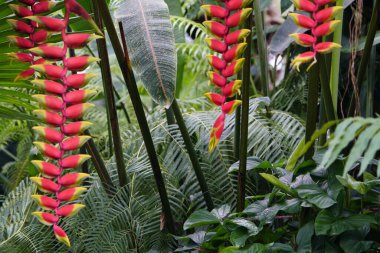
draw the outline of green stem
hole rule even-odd
[[[263,22],[263,18],[262,13],[260,7],[260,1],[256,0],[252,2],[254,2],[254,8],[255,24],[256,30],[258,51],[260,60],[260,65],[261,79],[260,77],[262,88],[262,92],[264,96],[268,96],[269,92],[269,69],[268,65],[267,46],[266,37],[264,31]],[[250,55],[249,57],[249,58],[245,60],[250,60]],[[251,30],[252,26],[248,28]]]
[[[334,108],[334,114],[337,115],[338,92],[339,86],[340,63],[341,51],[340,49],[339,49],[334,49],[332,53],[331,67],[330,78],[330,87],[332,100]],[[333,42],[334,42],[340,45],[341,43],[342,34],[343,20],[343,11],[336,16],[336,20],[341,20],[341,22],[336,28],[334,33]],[[343,6],[344,2],[344,0],[337,0],[336,2],[336,6]]]
[[[380,4],[380,0],[374,0],[376,1],[374,5],[371,18],[367,35],[364,50],[361,59],[358,71],[357,78],[357,85],[359,92],[360,92],[363,81],[367,71],[368,65],[370,58],[373,44],[376,33],[378,20],[378,15]],[[349,111],[349,116],[353,116],[355,109],[354,96],[352,96],[351,99]],[[355,46],[357,45],[353,45],[351,46]]]
[[[153,172],[157,187],[158,192],[160,196],[164,218],[164,227],[167,228],[170,233],[174,234],[175,232],[174,222],[166,189],[164,180],[161,171],[160,166],[152,138],[139,93],[126,46],[123,29],[120,29],[121,35],[123,42],[124,50],[119,40],[106,0],[100,0],[98,3],[101,10],[101,15],[109,36],[126,85],[131,98],[136,116],[142,135]]]
[[[128,180],[127,179],[126,169],[124,161],[123,149],[116,106],[115,100],[113,92],[113,85],[109,59],[105,37],[97,40],[97,45],[99,57],[101,59],[100,64],[102,76],[104,93],[105,95],[105,101],[107,104],[107,114],[109,115],[109,119],[111,127],[111,131],[113,147],[114,151],[118,177],[120,186],[123,187],[127,184]],[[100,15],[100,9],[98,5],[97,1],[94,1],[94,12],[95,20],[99,28],[103,31],[103,24]]]
[[[241,122],[241,108],[240,106],[236,108],[235,115],[235,123],[234,142],[234,156],[236,160],[239,160],[240,152],[240,140]],[[240,96],[236,96],[236,99],[241,99]]]
[[[173,109],[172,111],[169,107],[169,109],[165,109],[165,113],[167,120],[168,125],[172,125],[176,124],[175,117],[173,111]]]
[[[206,181],[200,164],[195,150],[188,131],[184,120],[176,99],[174,99],[171,108],[173,112],[180,130],[183,138],[184,142],[186,148],[193,167],[196,176],[198,181],[206,203],[207,208],[211,211],[214,207],[213,201],[209,191],[209,189]]]
[[[305,144],[310,140],[312,135],[315,131],[317,122],[318,114],[318,81],[319,63],[317,62],[309,71],[308,93],[307,116],[306,125]],[[308,151],[307,151],[305,155],[305,159],[308,160],[312,159],[314,152],[314,144]]]
[[[120,102],[120,106],[126,118],[128,123],[131,124],[131,122],[128,112],[126,108],[126,105],[122,102]],[[113,87],[113,91],[115,95],[118,100],[121,100],[121,97],[117,90],[116,91],[115,87]]]
[[[326,60],[324,55],[318,55],[317,58],[319,63],[320,69],[320,74],[321,88],[324,107],[325,113],[326,111],[327,120],[330,121],[336,120],[338,118],[333,102],[334,104],[329,84],[328,75],[328,71],[326,68],[327,65]]]
[[[237,207],[237,211],[240,212],[244,209],[245,205],[246,181],[247,152],[248,140],[248,133],[249,111],[249,96],[250,80],[251,76],[250,71],[251,62],[250,61],[251,55],[252,39],[252,35],[250,35],[247,40],[248,44],[247,48],[244,54],[245,60],[243,68],[242,92],[241,96],[242,100],[241,111],[242,109],[241,119],[240,142],[240,158],[238,176],[238,186]],[[252,15],[250,15],[245,24],[245,28],[252,30],[253,22]],[[259,11],[259,15],[261,18],[261,14]],[[256,27],[260,24],[256,23]],[[260,8],[256,6],[255,4],[255,8]],[[259,37],[257,41],[260,41]],[[253,1],[256,3],[257,1]]]

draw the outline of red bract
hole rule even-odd
[[[336,7],[325,8],[323,6],[333,1],[329,0],[317,0],[313,1],[305,0],[293,0],[295,7],[300,10],[310,12],[310,17],[302,14],[294,13],[288,14],[298,26],[311,30],[311,35],[298,33],[289,35],[294,39],[296,43],[302,46],[311,48],[310,51],[301,54],[294,58],[291,64],[291,66],[299,71],[300,65],[306,63],[313,62],[309,65],[308,70],[316,61],[316,53],[328,53],[337,48],[340,48],[340,45],[332,42],[328,42],[318,43],[318,38],[328,35],[334,31],[336,26],[341,22],[337,20],[329,21],[334,18],[337,13],[341,11],[344,7]]]
[[[34,115],[48,125],[44,126],[37,126],[33,128],[39,138],[42,138],[44,142],[38,141],[33,143],[49,161],[33,160],[32,164],[38,169],[42,177],[32,177],[31,180],[36,183],[40,191],[51,196],[37,195],[32,196],[45,212],[37,212],[33,213],[42,223],[53,227],[54,234],[58,240],[70,247],[70,241],[65,231],[57,224],[62,217],[69,217],[76,214],[84,205],[66,203],[77,199],[87,189],[83,187],[77,187],[90,175],[83,173],[64,173],[66,169],[71,169],[79,166],[91,156],[76,153],[76,151],[91,138],[87,135],[79,136],[82,132],[90,127],[92,123],[85,121],[75,121],[83,116],[87,109],[94,105],[85,102],[97,93],[91,90],[76,90],[87,84],[94,74],[69,74],[69,71],[82,71],[97,58],[82,56],[67,58],[68,48],[77,49],[85,46],[92,40],[101,37],[97,35],[87,34],[66,34],[69,21],[70,14],[76,14],[87,20],[95,29],[97,33],[101,33],[86,10],[74,0],[64,0],[65,14],[63,19],[40,15],[51,10],[58,2],[52,1],[18,0],[24,5],[11,4],[10,7],[21,20],[9,19],[8,23],[17,31],[24,34],[23,36],[11,36],[7,37],[19,48],[28,50],[7,54],[12,58],[21,62],[30,63],[30,69],[24,71],[17,76],[16,80],[34,78],[31,82],[46,93],[33,95],[33,97],[42,108],[34,111]],[[60,33],[64,45],[54,44],[44,44],[52,33]]]
[[[212,34],[222,39],[210,38],[206,39],[208,46],[214,51],[221,54],[217,56],[207,55],[208,61],[215,71],[208,73],[211,83],[221,89],[221,94],[210,92],[205,94],[213,104],[221,108],[221,113],[218,117],[211,131],[209,145],[210,152],[216,147],[222,135],[224,128],[225,115],[233,113],[238,105],[242,102],[238,100],[227,101],[227,98],[234,96],[240,92],[241,80],[227,80],[231,77],[237,74],[241,69],[245,59],[239,59],[248,44],[242,43],[250,33],[250,30],[245,29],[230,31],[241,24],[251,15],[252,9],[245,7],[253,1],[249,0],[231,0],[223,2],[222,6],[208,5],[201,6],[205,10],[206,14],[214,18],[219,18],[218,22],[213,20],[204,22],[205,26]]]

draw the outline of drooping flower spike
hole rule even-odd
[[[25,80],[35,78],[30,82],[38,87],[44,94],[38,94],[31,96],[42,108],[32,112],[47,125],[32,128],[42,140],[34,143],[46,160],[33,160],[32,164],[37,168],[41,176],[30,178],[44,195],[32,195],[32,197],[44,211],[32,212],[43,224],[53,227],[53,231],[57,239],[68,246],[72,245],[67,234],[58,224],[62,217],[70,217],[76,214],[84,205],[70,202],[78,199],[86,190],[81,184],[89,175],[85,173],[69,172],[90,158],[89,155],[79,154],[75,152],[92,137],[82,134],[92,123],[85,121],[78,121],[92,105],[86,102],[95,95],[95,91],[82,89],[95,75],[86,73],[77,74],[68,72],[83,71],[92,63],[100,59],[86,56],[67,57],[68,49],[78,49],[84,47],[91,41],[102,36],[82,33],[74,34],[66,34],[70,14],[74,14],[87,20],[99,35],[101,32],[85,9],[75,0],[64,0],[65,18],[61,19],[43,15],[57,5],[56,1],[30,0],[18,0],[22,5],[14,4],[8,5],[20,20],[11,19],[7,22],[22,35],[18,36],[8,36],[9,40],[22,51],[7,54],[11,59],[30,64],[30,69],[24,71],[16,77],[16,81],[20,79]],[[63,41],[63,46],[45,43],[52,33],[61,33]]]
[[[318,53],[325,54],[330,52],[334,49],[342,47],[338,44],[333,42],[319,42],[319,38],[330,34],[334,31],[336,27],[341,21],[337,20],[333,20],[338,13],[342,11],[343,7],[337,6],[326,8],[324,6],[331,3],[335,0],[293,0],[294,6],[299,10],[310,13],[310,16],[302,14],[294,13],[288,14],[293,20],[295,24],[303,28],[311,30],[311,35],[298,33],[292,34],[290,35],[298,45],[310,48],[310,50],[301,54],[294,58],[291,64],[292,68],[300,72],[300,66],[305,63],[309,63],[308,70],[317,62],[316,57]]]
[[[203,5],[202,8],[213,20],[204,22],[204,25],[214,37],[205,39],[209,48],[219,54],[218,56],[211,55],[207,56],[209,62],[213,69],[208,75],[210,79],[210,83],[219,88],[221,94],[210,92],[205,94],[213,104],[220,107],[221,113],[216,120],[210,134],[209,149],[210,152],[215,149],[222,135],[227,114],[232,114],[242,101],[238,100],[229,100],[228,98],[234,97],[236,94],[240,94],[241,80],[237,80],[233,78],[242,68],[245,59],[241,57],[247,45],[244,41],[251,31],[247,29],[234,29],[245,21],[252,13],[252,8],[246,8],[253,0],[223,0],[221,5]]]

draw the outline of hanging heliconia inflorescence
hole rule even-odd
[[[205,94],[214,105],[221,107],[221,113],[216,120],[211,131],[209,145],[209,151],[212,151],[217,145],[222,135],[224,128],[226,115],[234,112],[237,106],[241,104],[240,100],[229,99],[239,93],[242,81],[230,78],[238,73],[241,69],[244,63],[245,59],[241,57],[247,45],[244,41],[251,31],[247,29],[235,29],[245,21],[249,17],[252,12],[252,8],[243,8],[250,4],[253,0],[227,0],[221,1],[221,5],[203,5],[202,8],[213,20],[204,22],[205,27],[210,31],[214,38],[207,38],[206,41],[209,47],[218,54],[218,56],[210,55],[208,57],[209,62],[214,71],[209,72],[210,83],[221,89],[221,93],[210,92]]]
[[[339,44],[332,42],[319,41],[319,38],[331,34],[341,21],[339,20],[334,20],[336,14],[342,11],[343,7],[336,6],[325,8],[328,4],[336,1],[332,0],[316,0],[312,1],[306,0],[293,0],[294,6],[299,10],[309,12],[311,16],[295,13],[288,14],[298,26],[310,30],[312,34],[306,34],[296,33],[290,35],[295,41],[298,44],[304,47],[310,47],[311,50],[300,54],[292,61],[291,66],[299,71],[300,64],[311,62],[308,69],[316,63],[316,56],[318,53],[325,54],[330,52],[334,49],[342,47]]]
[[[80,165],[91,156],[74,153],[91,137],[80,134],[90,126],[90,122],[79,120],[92,105],[85,102],[94,95],[96,91],[79,89],[87,84],[94,74],[74,73],[83,70],[89,65],[98,59],[86,56],[67,57],[68,49],[76,49],[84,47],[92,40],[101,37],[94,34],[67,34],[70,14],[74,14],[80,16],[89,22],[100,35],[101,33],[90,16],[81,5],[74,0],[64,0],[65,15],[63,19],[45,16],[57,3],[53,1],[39,0],[19,0],[20,4],[13,4],[9,5],[16,15],[17,19],[9,19],[8,22],[21,36],[9,36],[10,41],[23,51],[8,54],[12,58],[22,62],[30,63],[30,68],[17,76],[15,80],[25,80],[35,78],[30,81],[45,93],[32,96],[43,108],[34,111],[35,115],[47,125],[34,127],[34,131],[44,140],[34,143],[46,159],[31,161],[41,173],[41,177],[34,177],[30,178],[37,184],[40,191],[47,194],[32,196],[44,211],[33,213],[41,222],[52,227],[56,238],[70,247],[70,241],[66,233],[58,224],[62,217],[70,217],[77,213],[84,205],[70,202],[75,200],[87,189],[80,186],[81,182],[90,175],[84,173],[66,172]],[[50,35],[61,33],[62,44],[50,44],[46,42]]]

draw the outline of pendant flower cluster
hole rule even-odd
[[[316,57],[317,53],[325,54],[330,52],[334,49],[342,47],[338,44],[333,42],[318,42],[318,38],[331,34],[341,21],[339,20],[333,20],[337,14],[343,9],[343,7],[337,6],[325,8],[326,5],[335,1],[333,0],[314,0],[313,2],[309,0],[293,0],[294,5],[298,10],[305,11],[310,13],[310,17],[302,14],[294,13],[289,14],[295,23],[297,25],[303,28],[311,30],[311,35],[298,33],[289,35],[294,39],[296,43],[304,47],[310,47],[310,51],[308,51],[299,55],[292,61],[291,66],[299,71],[300,65],[313,61],[308,68],[309,70],[316,62]]]
[[[240,89],[242,82],[231,77],[237,74],[241,69],[245,60],[244,58],[240,58],[244,51],[247,45],[244,41],[251,31],[247,29],[234,29],[244,22],[250,15],[253,9],[249,8],[243,8],[250,4],[253,0],[224,0],[222,6],[214,5],[203,5],[202,8],[209,16],[215,19],[211,21],[205,21],[204,25],[214,37],[206,39],[208,46],[219,55],[217,56],[209,55],[208,60],[213,69],[209,74],[210,82],[222,91],[218,93],[211,92],[204,94],[209,98],[212,103],[221,108],[221,113],[216,120],[211,131],[209,145],[210,152],[216,147],[223,133],[226,115],[234,112],[237,107],[241,104],[241,100],[229,100],[230,97],[234,97],[238,93],[240,93]]]
[[[69,217],[74,215],[85,206],[74,202],[86,189],[79,184],[90,175],[84,173],[70,172],[70,170],[79,166],[90,157],[89,155],[77,154],[76,151],[89,140],[91,136],[81,135],[92,123],[79,120],[92,105],[85,102],[97,93],[95,91],[82,89],[94,75],[90,74],[76,74],[76,71],[83,71],[90,64],[98,59],[86,56],[67,57],[68,49],[76,49],[85,47],[91,40],[102,37],[94,34],[67,34],[66,30],[69,24],[70,14],[75,14],[87,20],[95,29],[97,33],[101,34],[91,17],[76,0],[64,0],[65,12],[64,20],[44,15],[50,11],[57,3],[53,1],[33,0],[19,0],[19,4],[13,4],[9,5],[16,15],[17,19],[9,19],[8,22],[21,36],[9,36],[10,41],[23,51],[15,53],[10,53],[9,56],[19,61],[31,64],[30,68],[17,76],[16,80],[21,79],[25,80],[34,78],[31,82],[45,93],[32,96],[40,104],[41,108],[33,113],[44,122],[45,126],[37,126],[33,128],[43,140],[34,143],[46,159],[31,161],[40,171],[41,177],[32,177],[31,180],[35,182],[41,192],[46,194],[32,196],[44,211],[35,212],[33,213],[42,223],[53,227],[54,234],[58,240],[70,247],[70,241],[65,231],[59,226],[59,222],[62,217]],[[50,35],[61,33],[63,45],[46,43]]]

